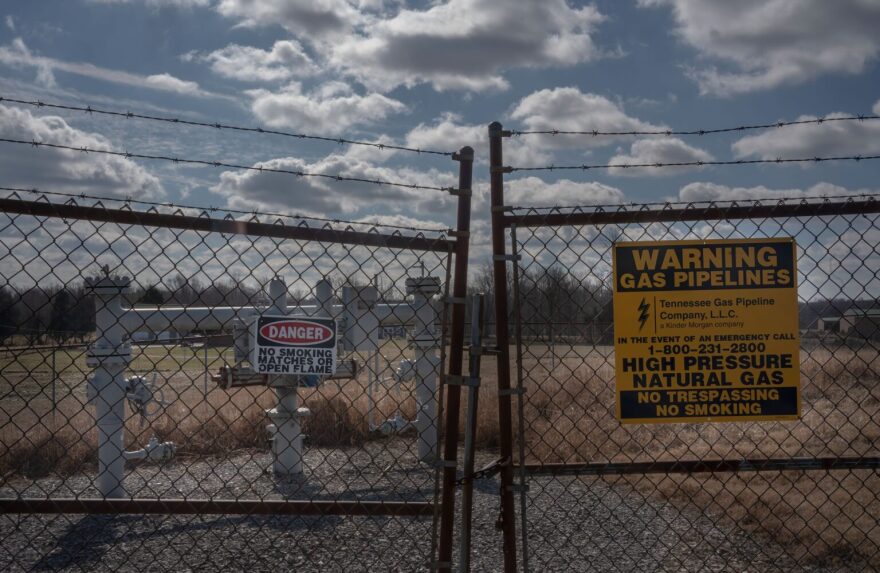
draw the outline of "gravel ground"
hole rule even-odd
[[[429,571],[432,523],[430,518],[366,517],[221,516],[181,516],[1,515],[0,524],[0,571],[252,571]],[[868,565],[853,560],[830,564],[793,563],[783,547],[714,520],[695,507],[647,499],[625,485],[613,486],[600,480],[572,478],[534,478],[528,494],[528,537],[530,571],[865,571]],[[408,440],[373,441],[363,448],[307,450],[305,478],[279,482],[270,474],[271,460],[266,453],[241,452],[225,460],[180,460],[162,467],[144,465],[130,471],[125,486],[140,496],[290,499],[369,499],[431,501],[433,494],[433,472],[417,465]],[[475,485],[472,571],[498,571],[501,563],[500,534],[494,525],[498,514],[497,480],[483,480]],[[63,480],[7,481],[0,488],[0,497],[27,496],[95,496],[87,473]],[[478,458],[478,466],[494,458],[486,452]]]

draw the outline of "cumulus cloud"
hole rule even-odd
[[[426,149],[457,150],[464,146],[469,146],[475,149],[475,158],[477,162],[488,162],[487,150],[488,146],[488,126],[464,123],[458,114],[448,112],[441,115],[432,122],[419,124],[407,133],[405,140],[405,146]],[[517,138],[506,141],[504,147],[504,158],[506,163],[518,165],[535,164],[550,161],[550,155],[539,148],[540,142],[533,138]]]
[[[693,182],[679,189],[678,200],[685,202],[720,201],[737,201],[762,199],[777,200],[782,198],[803,199],[808,198],[843,197],[872,192],[865,189],[851,190],[844,187],[824,182],[818,183],[806,189],[773,189],[765,186],[741,187],[734,187],[708,182]]]
[[[355,222],[373,225],[390,225],[444,231],[449,228],[449,225],[433,219],[416,218],[401,214],[389,215],[384,215],[374,214],[361,217],[354,220]]]
[[[713,156],[704,150],[689,145],[680,139],[664,137],[665,138],[651,138],[638,140],[633,143],[628,154],[618,154],[610,159],[609,164],[616,165],[622,165],[668,163],[684,163],[714,160]],[[649,175],[653,176],[670,175],[701,168],[699,167],[629,168],[623,167],[619,168],[610,168],[609,172],[614,175],[633,176],[642,176]]]
[[[242,81],[255,82],[267,82],[287,80],[294,77],[302,77],[314,74],[318,69],[297,41],[276,41],[270,50],[233,44],[204,55],[194,53],[186,54],[183,59],[191,61],[195,60],[209,63],[214,72],[225,77]]]
[[[155,89],[183,94],[197,94],[200,90],[198,83],[179,79],[167,73],[146,76],[144,79],[146,85]]]
[[[669,6],[674,14],[677,36],[705,56],[719,60],[726,67],[722,69],[712,66],[692,70],[691,75],[698,83],[702,93],[725,96],[800,83],[827,74],[859,74],[880,54],[880,3],[866,0],[748,0],[742,3],[723,0],[639,0],[640,6]]]
[[[3,174],[3,183],[8,186],[45,188],[47,190],[154,199],[165,197],[165,192],[158,179],[136,163],[125,158],[46,148],[37,149],[9,144],[2,144],[4,148],[0,156],[0,170]],[[35,116],[28,111],[0,105],[0,136],[14,139],[42,141],[77,147],[87,147],[95,149],[111,149],[109,141],[101,135],[82,131],[69,126],[62,118],[54,116]]]
[[[56,82],[51,62],[46,59],[35,57],[21,38],[15,38],[9,46],[0,46],[0,63],[14,68],[33,67],[36,72],[36,80],[39,85],[48,88],[56,88]]]
[[[460,115],[448,112],[442,114],[431,123],[420,123],[406,134],[405,146],[428,149],[458,149],[466,145],[475,147],[488,140],[486,126],[463,123]]]
[[[219,182],[211,191],[226,197],[230,207],[252,209],[256,205],[264,208],[293,210],[301,214],[327,216],[338,214],[349,216],[366,207],[380,208],[389,213],[412,216],[421,213],[435,213],[438,207],[451,209],[452,197],[444,193],[346,181],[334,181],[322,178],[290,176],[276,173],[253,171],[242,172],[226,171],[221,174]],[[410,184],[437,186],[452,186],[458,181],[452,172],[425,171],[376,165],[368,161],[358,160],[347,154],[334,154],[312,163],[299,158],[289,157],[273,159],[256,165],[266,168],[292,170],[336,176],[400,182]]]
[[[145,76],[122,71],[99,67],[89,63],[72,62],[46,57],[34,55],[20,37],[7,46],[0,46],[0,64],[15,68],[34,68],[38,74],[38,79],[43,85],[52,86],[55,82],[53,72],[59,71],[132,87],[145,88],[191,96],[230,99],[229,97],[203,90],[196,82],[182,80],[166,73]]]
[[[349,85],[339,82],[331,82],[324,84],[309,92],[303,92],[301,84],[294,81],[278,91],[271,91],[263,89],[251,90],[247,92],[252,98],[252,111],[262,122],[273,127],[286,127],[316,132],[337,134],[343,132],[353,126],[378,122],[393,114],[406,112],[407,108],[403,103],[380,94],[372,93],[361,95],[354,92]]]
[[[778,157],[795,158],[833,155],[834,156],[868,154],[880,153],[880,121],[865,121],[827,122],[820,125],[812,124],[791,126],[770,130],[751,136],[744,137],[733,143],[732,148],[735,155],[740,158],[755,156],[762,159],[773,159]],[[826,119],[852,116],[844,113],[832,113],[825,116]],[[796,119],[800,121],[815,120],[817,116],[803,115]]]
[[[570,131],[590,131],[594,130],[608,132],[649,131],[665,130],[665,126],[652,124],[627,115],[618,104],[600,95],[581,92],[577,87],[559,87],[557,88],[539,90],[525,97],[516,105],[511,114],[512,119],[519,121],[525,131],[542,131],[556,129]],[[597,147],[606,145],[625,138],[605,137],[588,138],[581,136],[545,136],[540,138],[544,146],[555,147]]]
[[[8,29],[14,32],[16,31],[15,21],[12,15],[6,15],[5,18],[5,24]]]
[[[619,104],[601,95],[584,93],[574,86],[540,90],[526,96],[515,105],[509,117],[517,122],[516,129],[528,131],[541,131],[557,129],[576,131],[662,131],[668,128],[630,117]],[[475,147],[478,161],[486,161],[485,152],[488,145],[488,126],[464,123],[460,115],[446,112],[432,122],[420,123],[406,135],[406,146],[439,149],[456,149],[464,145]],[[517,136],[505,141],[504,160],[506,164],[519,166],[534,165],[549,162],[554,149],[590,149],[630,140],[631,136],[612,137],[556,136]],[[653,150],[655,157],[665,150],[667,156],[676,155],[674,144],[665,149]],[[693,149],[676,140],[686,148]]]
[[[536,177],[528,177],[505,181],[505,202],[512,205],[524,205],[540,207],[545,206],[558,206],[614,204],[622,203],[625,198],[624,194],[620,189],[597,182],[577,182],[567,179],[563,179],[548,183]]]
[[[880,115],[880,100],[878,100],[874,105],[872,109],[873,113],[877,115]]]
[[[208,6],[212,0],[87,0],[91,3],[98,4],[127,4],[141,2],[150,7],[156,8],[170,6],[174,7],[187,8],[201,7]]]
[[[591,34],[603,17],[593,5],[573,9],[566,0],[486,2],[481,0],[451,0],[442,4],[436,3],[423,10],[412,9],[402,10],[392,17],[373,22],[360,34],[350,35],[329,49],[329,61],[375,91],[387,91],[401,85],[411,86],[429,82],[437,90],[465,90],[478,91],[507,88],[502,72],[514,68],[538,68],[574,65],[601,57],[602,53],[594,44]]]
[[[397,87],[429,83],[437,90],[461,90],[478,91],[507,89],[508,84],[502,75],[507,69],[521,68],[565,67],[597,59],[606,55],[594,43],[592,35],[604,18],[595,6],[572,7],[567,0],[509,0],[505,2],[485,2],[481,0],[451,0],[442,3],[432,2],[422,8],[398,8],[401,3],[376,0],[221,0],[215,8],[224,16],[236,19],[244,26],[271,26],[280,24],[295,35],[308,41],[330,66],[356,79],[372,91],[387,92]]]
[[[215,6],[219,13],[227,17],[237,19],[245,26],[270,26],[281,25],[299,37],[316,38],[338,37],[348,32],[356,25],[364,21],[364,15],[347,0],[222,0]]]

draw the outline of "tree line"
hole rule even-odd
[[[86,342],[95,331],[95,301],[83,281],[63,285],[34,285],[24,289],[16,289],[8,285],[0,286],[0,344],[26,344],[31,345],[57,343]],[[225,279],[208,282],[176,273],[165,282],[143,285],[133,284],[129,293],[124,296],[124,305],[129,307],[160,306],[234,306],[265,305],[269,303],[262,284],[248,285],[242,277],[233,276]],[[337,292],[345,285],[365,286],[368,282],[354,278],[334,275],[328,278]],[[288,293],[288,304],[304,304],[313,298],[312,293],[294,289]],[[379,284],[380,298],[387,302],[401,297],[389,284]]]
[[[553,266],[521,269],[514,285],[512,273],[508,273],[508,319],[513,335],[518,303],[522,334],[526,339],[547,341],[576,340],[598,344],[610,344],[613,340],[613,312],[611,283],[609,277],[581,276],[558,264]],[[94,332],[95,301],[81,282],[65,285],[49,286],[35,285],[19,291],[7,285],[0,286],[0,343],[9,344],[12,337],[18,338],[19,343],[35,344],[85,342]],[[128,306],[240,306],[266,304],[267,300],[261,286],[249,286],[239,277],[205,283],[178,273],[164,283],[134,285],[125,298]],[[799,305],[801,329],[815,328],[819,317],[840,314],[852,307],[876,307],[878,300],[819,299]],[[469,292],[485,294],[486,335],[494,335],[494,280],[491,264],[484,264],[471,274]],[[387,302],[400,297],[390,285],[380,285],[380,299]],[[335,290],[346,284],[365,284],[350,277],[330,277]],[[289,301],[294,304],[308,302],[312,293],[289,292]],[[514,300],[513,292],[519,292],[519,300]]]
[[[95,300],[82,281],[65,285],[34,285],[24,289],[16,289],[8,285],[0,286],[0,343],[9,344],[14,342],[32,345],[36,344],[84,342],[91,337],[95,329]],[[195,279],[178,274],[172,277],[166,284],[160,283],[143,286],[135,284],[124,298],[126,306],[154,306],[165,305],[196,306],[242,306],[258,302],[263,295],[261,289],[249,286],[240,280],[232,279],[205,284]]]

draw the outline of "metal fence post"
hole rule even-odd
[[[464,147],[453,157],[460,162],[456,235],[453,287],[453,300],[452,311],[448,375],[457,376],[462,375],[465,313],[466,309],[464,302],[467,293],[467,281],[471,208],[471,191],[474,150],[470,147]],[[454,524],[454,512],[456,469],[454,464],[457,459],[461,394],[460,385],[445,385],[447,394],[446,403],[445,435],[443,453],[443,468],[438,567],[441,571],[451,571],[451,566]]]
[[[204,395],[207,396],[209,391],[208,387],[209,381],[209,356],[208,358],[209,349],[208,345],[209,341],[209,336],[206,334],[204,338],[204,363],[205,367],[204,380]]]
[[[471,535],[473,499],[474,464],[480,379],[481,357],[483,342],[484,308],[484,294],[479,294],[471,297],[471,333],[469,357],[469,371],[470,383],[468,387],[468,397],[463,458],[463,470],[462,499],[459,570],[463,573],[470,572]]]
[[[501,516],[500,521],[503,533],[504,561],[504,572],[513,572],[517,571],[516,548],[516,528],[514,514],[512,455],[512,407],[511,400],[507,276],[503,212],[504,201],[503,192],[503,164],[502,139],[504,132],[499,122],[493,122],[489,127],[490,153],[490,181],[494,287],[495,293],[496,338],[498,347],[498,399],[500,458],[506,461],[501,468]]]
[[[52,412],[53,429],[57,431],[56,419],[57,413],[57,398],[56,394],[57,378],[58,378],[56,364],[56,358],[57,350],[51,350],[52,354],[51,362],[52,366],[52,381],[51,390]]]

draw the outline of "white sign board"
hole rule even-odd
[[[337,330],[335,320],[330,318],[318,318],[263,315],[254,322],[252,338],[254,342],[251,361],[254,370],[260,374],[331,375],[335,374],[337,359]]]

